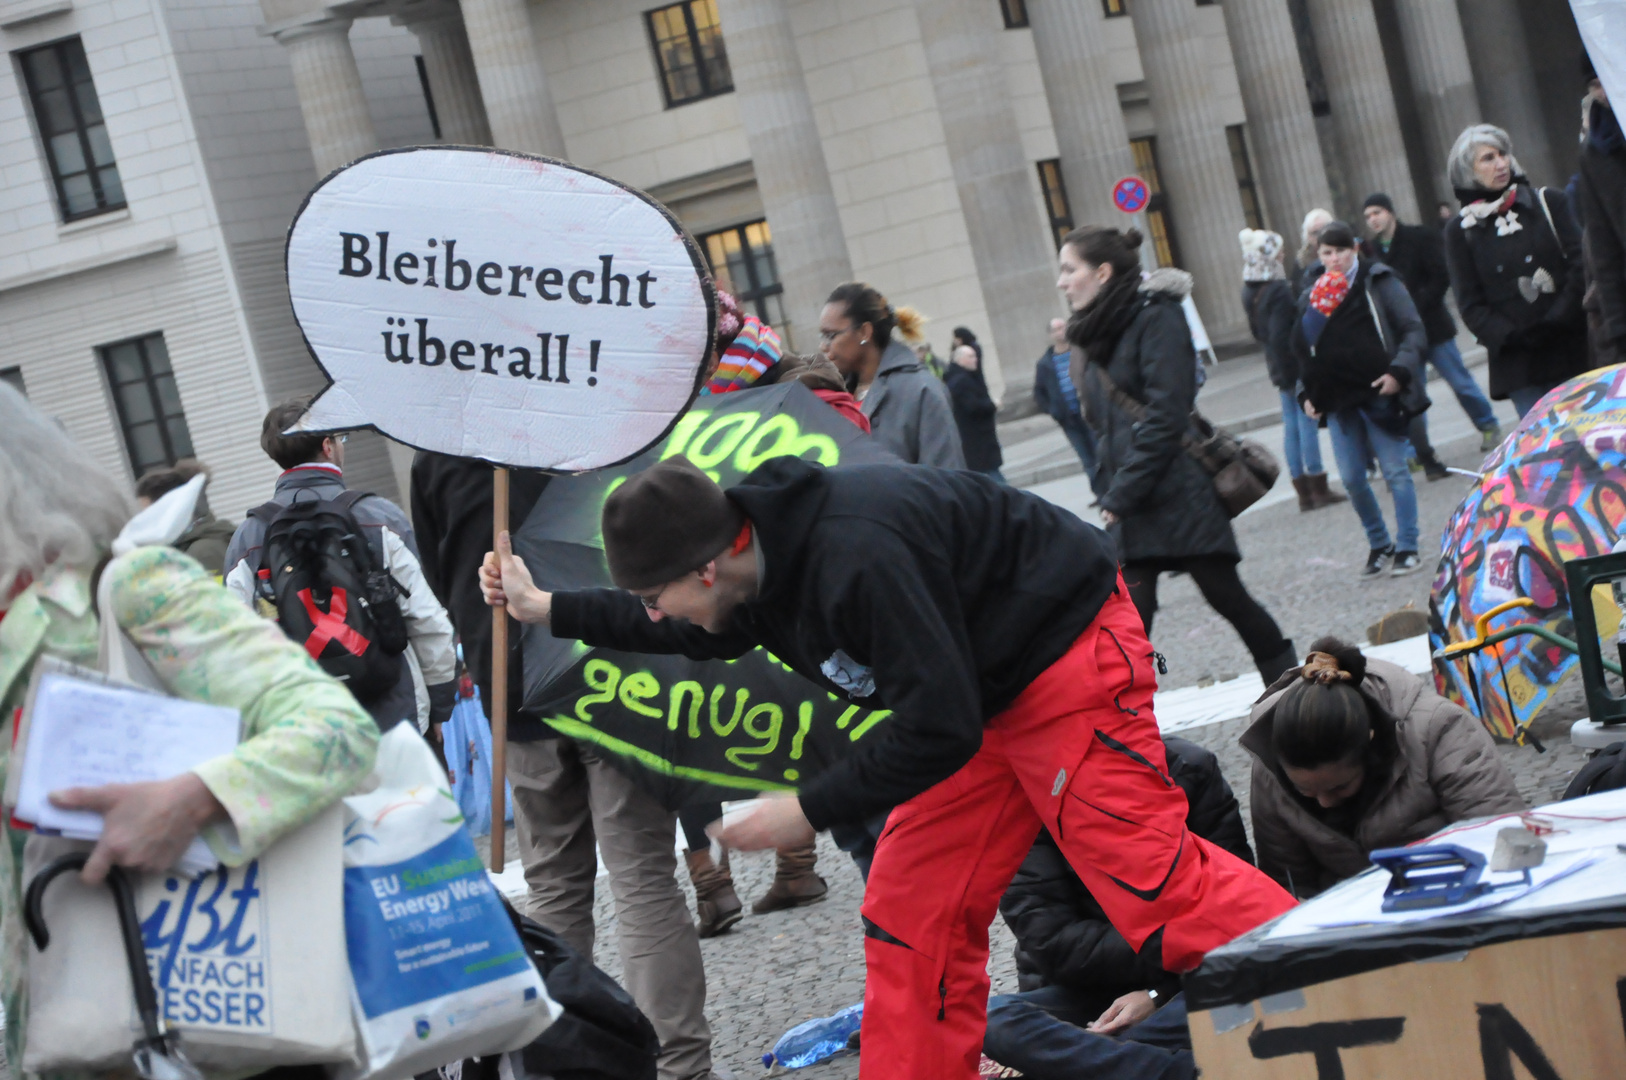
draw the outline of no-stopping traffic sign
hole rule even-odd
[[[1117,181],[1112,190],[1113,203],[1120,211],[1131,214],[1139,212],[1145,208],[1150,198],[1149,187],[1140,176],[1128,176]]]

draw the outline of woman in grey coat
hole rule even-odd
[[[849,282],[835,288],[820,315],[820,349],[838,368],[869,419],[872,433],[906,462],[961,469],[966,467],[950,396],[942,381],[928,371],[909,347],[897,335],[917,337],[921,317],[909,307],[894,309],[879,291],[864,283]]]

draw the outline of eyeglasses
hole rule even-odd
[[[666,590],[670,587],[671,582],[662,587],[653,597],[647,597],[639,594],[638,598],[647,611],[655,612],[660,610],[659,605],[661,598]]]
[[[829,345],[837,338],[848,332],[856,328],[850,324],[849,326],[840,330],[832,331],[821,330],[819,336],[820,345]]]
[[[348,440],[348,434],[341,434],[337,436],[337,441],[341,444],[347,444]]]

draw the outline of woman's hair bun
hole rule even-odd
[[[1334,636],[1325,636],[1315,640],[1310,647],[1310,652],[1326,653],[1335,659],[1340,670],[1349,673],[1354,684],[1359,686],[1365,677],[1367,665],[1366,658],[1359,648],[1349,644]]]
[[[923,337],[925,318],[919,311],[909,306],[901,306],[893,309],[893,315],[898,333],[906,340],[912,343],[917,342]]]
[[[1133,250],[1138,249],[1143,242],[1144,238],[1142,233],[1136,228],[1131,227],[1123,233],[1123,239],[1126,246]]]

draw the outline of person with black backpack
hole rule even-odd
[[[309,407],[309,396],[275,405],[265,417],[260,445],[284,470],[269,501],[252,509],[233,537],[226,554],[226,586],[243,601],[274,620],[330,674],[342,681],[384,732],[405,719],[427,733],[450,717],[456,694],[456,663],[451,622],[424,578],[408,518],[393,502],[367,492],[346,490],[342,470],[345,436],[283,435]]]

